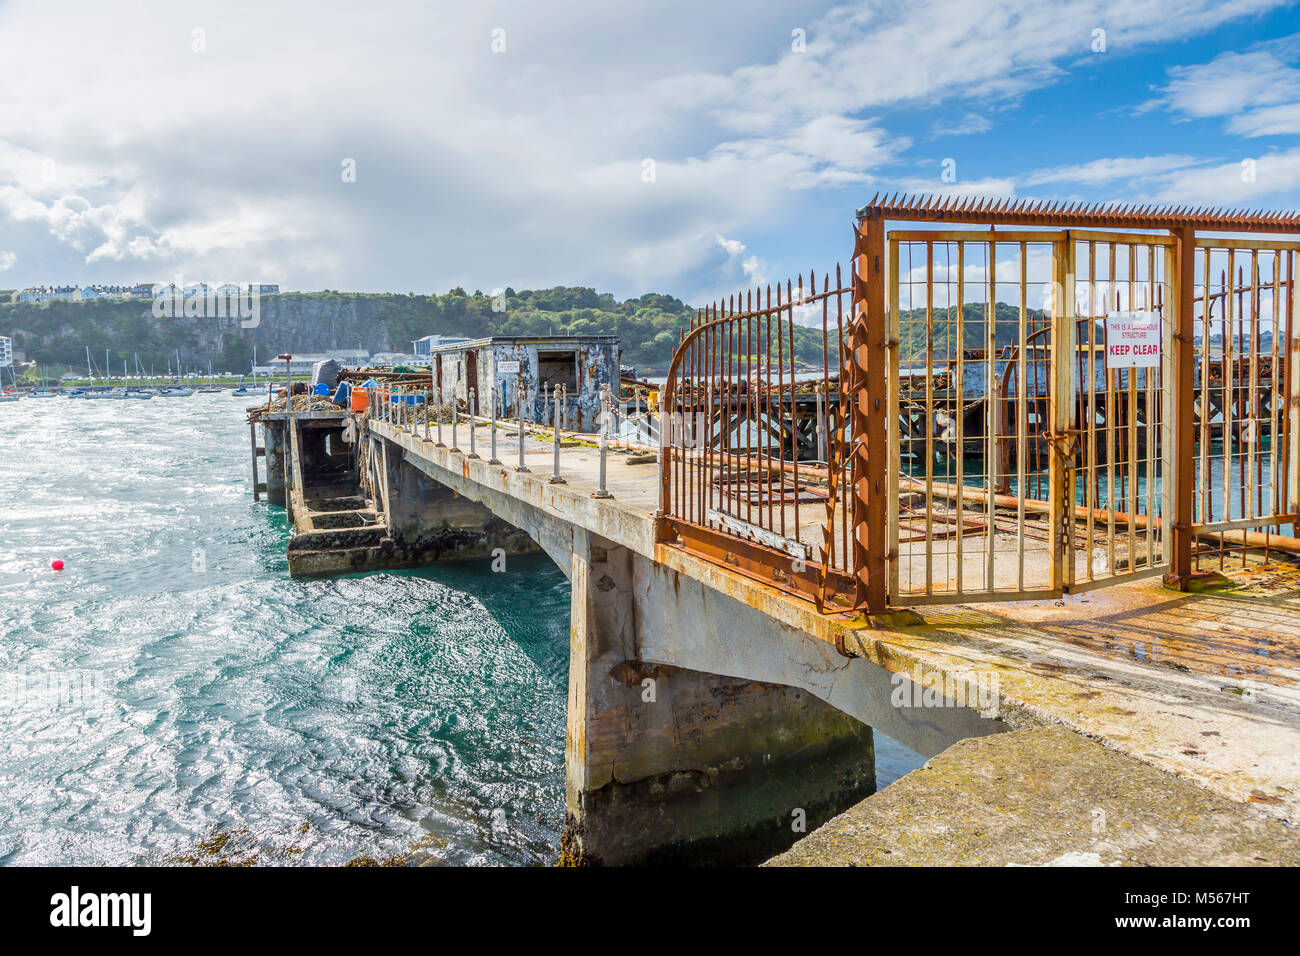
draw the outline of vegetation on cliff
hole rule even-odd
[[[481,291],[469,293],[459,287],[441,295],[344,293],[331,290],[266,296],[261,300],[261,322],[256,328],[242,329],[238,320],[155,317],[148,303],[129,301],[53,302],[41,304],[0,303],[0,334],[12,335],[29,360],[48,366],[84,367],[86,347],[99,365],[107,348],[115,369],[137,357],[144,368],[163,370],[178,349],[186,366],[240,372],[250,368],[254,343],[262,361],[279,351],[320,352],[338,348],[361,348],[373,351],[410,351],[412,341],[429,334],[464,336],[578,334],[610,334],[620,336],[623,362],[646,370],[666,368],[681,333],[695,316],[695,310],[675,297],[654,293],[619,301],[611,294],[580,287],[558,287],[541,290],[505,290],[504,304]],[[795,350],[800,359],[820,361],[820,332],[798,327]]]

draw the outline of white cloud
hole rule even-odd
[[[1220,206],[1258,206],[1272,201],[1280,203],[1284,197],[1293,204],[1295,194],[1300,191],[1300,147],[1265,155],[1254,159],[1253,174],[1245,176],[1242,163],[1236,161],[1207,167],[1177,171],[1164,178],[1154,195],[1159,201]]]
[[[1165,175],[1173,171],[1195,166],[1204,162],[1195,157],[1184,155],[1166,155],[1149,157],[1125,157],[1103,158],[1081,164],[1043,169],[1028,174],[1023,181],[1028,186],[1050,183],[1071,183],[1089,185],[1109,184],[1119,180],[1137,181]]]
[[[920,195],[959,197],[973,196],[1002,197],[1011,198],[1016,196],[1017,192],[1016,180],[1008,177],[989,177],[946,183],[937,175],[934,179],[910,178],[891,184],[891,191],[896,187],[908,193]]]
[[[743,286],[749,288],[767,284],[769,280],[766,265],[756,255],[745,256],[747,246],[738,240],[725,238],[721,235],[716,235],[716,243],[727,253],[727,267],[725,271],[734,275],[735,267],[738,265],[743,276]]]
[[[776,262],[760,245],[820,191],[875,189],[912,146],[877,115],[910,104],[949,104],[967,132],[1003,99],[1055,81],[1065,63],[1087,54],[1092,27],[1105,23],[1111,51],[1176,40],[1280,4],[1279,0],[1074,0],[1032,6],[1010,0],[872,0],[835,6],[823,0],[802,8],[808,52],[790,51],[790,4],[772,0],[746,5],[746,30],[735,31],[734,7],[670,0],[646,6],[576,3],[431,6],[394,0],[380,17],[360,16],[352,0],[324,0],[245,7],[213,2],[152,4],[83,0],[58,6],[20,0],[0,6],[0,221],[5,244],[22,252],[19,272],[41,263],[58,275],[23,274],[21,281],[108,281],[173,275],[277,281],[298,288],[409,289],[590,283],[625,295],[656,289],[687,296],[712,292],[720,280],[718,236],[745,235],[750,249],[730,264],[737,280],[771,270],[781,275],[809,264]],[[924,191],[1015,193],[1011,180],[988,178],[950,185],[915,182]],[[490,30],[507,29],[507,53],[491,53]],[[194,25],[206,28],[207,53],[192,52]],[[357,182],[340,181],[343,158],[357,160]],[[1260,123],[1288,124],[1288,113],[1260,114]],[[645,157],[657,162],[654,182],[641,179]]]
[[[1300,57],[1300,38],[1299,34],[1244,53],[1227,52],[1204,64],[1176,67],[1170,70],[1171,81],[1160,90],[1161,96],[1142,105],[1141,112],[1162,108],[1193,118],[1227,118],[1226,129],[1236,135],[1251,137],[1300,134],[1300,70],[1290,64]]]
[[[0,272],[5,272],[12,268],[17,261],[17,254],[11,251],[0,250]]]
[[[932,132],[937,136],[952,136],[976,134],[986,132],[992,128],[992,124],[989,119],[976,113],[968,113],[955,121],[941,120],[932,125]]]

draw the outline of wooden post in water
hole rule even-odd
[[[256,424],[250,422],[249,426],[250,432],[250,445],[252,472],[253,492],[255,502],[260,501],[258,468],[257,457],[257,451]]]

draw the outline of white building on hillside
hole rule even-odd
[[[412,352],[423,360],[427,361],[433,349],[446,345],[468,341],[467,337],[448,336],[437,334],[431,334],[414,341]]]
[[[58,300],[67,301],[81,301],[82,293],[80,288],[73,286],[51,287],[44,286],[40,287],[31,287],[21,290],[18,295],[18,302],[38,303]]]

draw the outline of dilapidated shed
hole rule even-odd
[[[498,336],[470,340],[433,348],[430,353],[434,386],[443,388],[444,394],[466,400],[471,389],[476,393],[479,414],[486,416],[495,408],[498,418],[516,418],[522,400],[525,421],[550,422],[555,386],[564,387],[565,428],[594,432],[599,424],[601,386],[609,384],[616,395],[619,373],[619,339],[612,335],[524,337]]]

